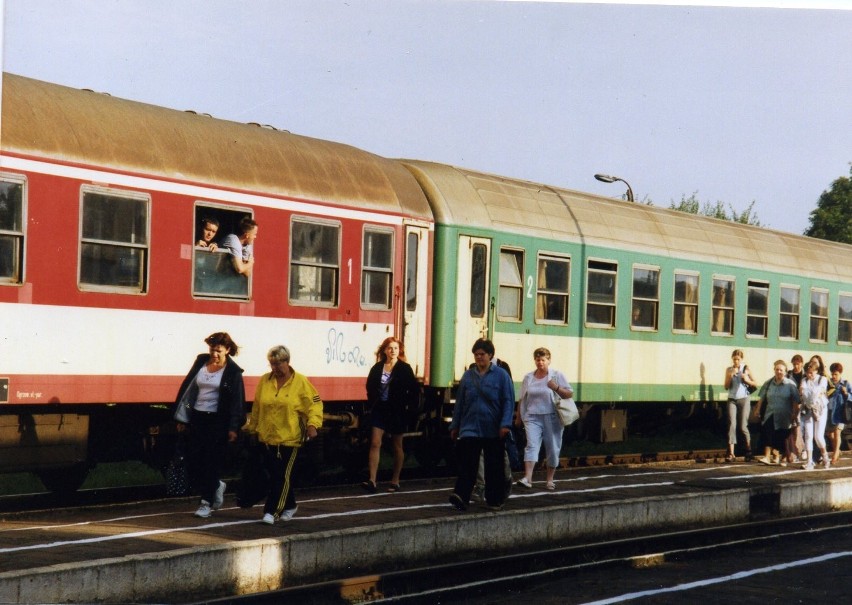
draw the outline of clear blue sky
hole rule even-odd
[[[178,109],[196,109],[224,119],[269,124],[295,133],[347,143],[385,156],[425,159],[616,197],[625,191],[620,183],[606,185],[592,178],[599,171],[629,180],[637,198],[665,206],[695,192],[701,201],[721,201],[743,211],[753,199],[760,221],[773,228],[801,234],[820,194],[837,178],[849,175],[852,150],[852,2],[740,2],[738,7],[593,3],[406,0],[4,0],[3,70],[21,75]]]

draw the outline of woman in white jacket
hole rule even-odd
[[[803,438],[808,455],[807,463],[802,466],[806,470],[814,469],[813,456],[813,442],[815,441],[821,452],[824,468],[829,470],[831,462],[826,452],[825,431],[828,413],[828,401],[827,397],[828,383],[826,377],[818,374],[819,366],[816,361],[811,361],[806,367],[804,377],[800,384],[801,404],[800,413]]]
[[[554,397],[565,398],[573,397],[573,388],[561,372],[550,369],[551,355],[548,349],[542,347],[536,349],[533,354],[536,370],[525,375],[521,386],[518,418],[516,422],[525,426],[527,443],[524,453],[525,476],[516,483],[522,487],[531,488],[533,471],[543,442],[546,454],[546,489],[555,491],[554,474],[558,466],[564,428],[559,418],[554,405]]]

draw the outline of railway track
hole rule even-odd
[[[381,603],[432,604],[441,601],[442,596],[451,597],[453,602],[463,602],[468,598],[522,590],[527,586],[553,578],[592,570],[628,566],[634,568],[651,567],[673,558],[684,558],[717,550],[719,554],[751,544],[782,540],[788,537],[823,532],[828,536],[832,530],[852,528],[852,511],[835,512],[745,523],[604,541],[536,551],[449,562],[407,570],[392,570],[371,575],[346,578],[259,594],[202,601],[211,604],[262,605],[285,602],[321,604],[360,603]]]

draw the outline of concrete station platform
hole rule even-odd
[[[539,480],[530,491],[517,486],[502,511],[492,513],[474,502],[466,512],[455,511],[447,502],[452,480],[403,481],[403,492],[367,494],[357,486],[298,491],[299,511],[293,520],[270,526],[260,523],[262,508],[238,509],[229,493],[222,509],[206,520],[193,517],[197,499],[174,499],[81,509],[0,514],[0,603],[176,602],[272,590],[337,577],[349,577],[506,552],[580,544],[597,539],[745,521],[763,516],[782,516],[852,508],[852,458],[847,457],[829,471],[738,462],[733,464],[681,462],[653,465],[567,469],[557,472],[557,491],[549,492]]]

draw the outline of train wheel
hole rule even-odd
[[[80,463],[70,467],[50,469],[37,471],[37,475],[47,490],[54,493],[65,494],[72,493],[78,490],[83,484],[89,472],[88,464]]]

